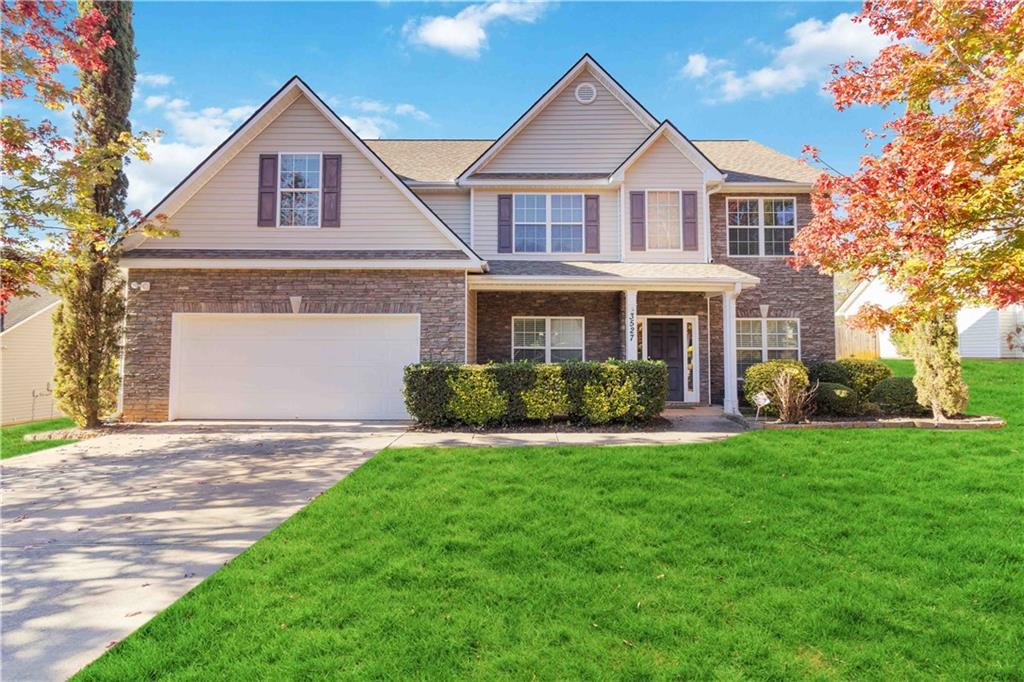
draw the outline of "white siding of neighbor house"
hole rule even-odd
[[[189,199],[168,222],[168,227],[177,230],[181,236],[146,240],[145,248],[265,249],[279,248],[300,249],[452,249],[456,248],[426,217],[413,201],[406,197],[304,96],[300,96]],[[340,153],[342,157],[341,192],[341,228],[270,228],[257,226],[258,159],[260,154],[281,152],[318,153]]]
[[[416,190],[417,195],[466,243],[470,243],[470,195],[468,191],[462,190],[453,191],[449,190],[438,191],[434,190]]]
[[[1010,348],[1008,336],[1020,326],[1024,325],[1024,305],[1013,305],[999,310],[1000,344],[1000,357],[1015,358],[1024,358],[1024,349],[1018,347]],[[1024,340],[1024,333],[1017,335],[1019,343]]]
[[[0,334],[0,405],[0,423],[5,424],[31,421],[61,416],[54,403],[52,394],[54,371],[54,360],[52,340],[52,316],[54,309],[52,305]]]
[[[703,173],[665,137],[660,137],[627,170],[625,176],[625,225],[624,260],[636,262],[704,262],[704,236]],[[631,191],[666,190],[695,191],[698,195],[698,249],[689,251],[632,251],[629,247],[629,195]]]
[[[977,358],[999,358],[1000,345],[999,338],[999,313],[997,309],[980,307],[969,307],[960,310],[957,317],[957,323],[959,334],[959,349],[962,357]]]
[[[619,229],[618,190],[590,188],[566,188],[518,187],[513,189],[474,189],[474,209],[473,248],[483,259],[502,260],[510,259],[572,261],[619,260]],[[497,253],[497,211],[498,195],[515,193],[576,194],[595,194],[599,196],[600,253],[556,254],[530,253]]]
[[[561,92],[491,159],[476,171],[481,172],[612,172],[652,131],[587,70],[565,86]],[[585,106],[575,99],[575,87],[582,82],[594,83],[598,93],[596,100]]]

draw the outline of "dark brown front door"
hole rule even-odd
[[[669,381],[667,399],[671,401],[682,401],[684,397],[684,375],[683,326],[681,319],[666,319],[648,318],[646,322],[647,328],[646,341],[648,346],[647,351],[647,359],[664,361],[668,367],[668,377]]]

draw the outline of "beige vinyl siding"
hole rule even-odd
[[[485,172],[611,172],[648,137],[651,130],[642,122],[588,71],[584,71],[565,87],[549,104],[478,171]],[[575,88],[581,81],[595,84],[598,92],[597,99],[588,105],[581,105],[575,98]]]
[[[666,138],[662,137],[653,143],[639,159],[626,171],[624,184],[626,208],[625,225],[626,235],[624,261],[667,262],[704,262],[704,233],[703,176],[701,171]],[[665,190],[696,191],[698,208],[698,249],[693,251],[630,251],[629,246],[629,192],[647,190]]]
[[[0,405],[0,423],[5,424],[31,421],[60,416],[52,397],[54,366],[52,339],[52,317],[54,304],[0,334]]]
[[[178,238],[152,239],[145,241],[146,248],[264,249],[269,248],[310,249],[452,249],[452,243],[431,224],[419,208],[374,167],[306,98],[302,95],[239,152],[171,218],[167,226],[180,232]],[[257,228],[258,155],[279,152],[342,153],[341,202],[341,228]]]
[[[470,240],[470,193],[466,190],[445,190],[441,191],[431,190],[416,190],[416,194],[464,241],[468,244]]]
[[[579,188],[568,188],[518,187],[513,189],[475,189],[473,194],[474,210],[473,248],[484,259],[511,259],[573,261],[619,260],[619,228],[618,191],[613,189]],[[600,220],[600,254],[577,253],[497,253],[497,197],[501,194],[518,194],[597,194],[600,198],[599,216]]]

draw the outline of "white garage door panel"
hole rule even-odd
[[[419,319],[413,315],[345,316],[180,315],[175,317],[173,401],[175,418],[302,419],[403,419],[408,417],[401,397],[403,367],[419,360]]]

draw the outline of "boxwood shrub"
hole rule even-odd
[[[818,382],[815,396],[815,402],[818,414],[828,416],[851,417],[861,414],[861,405],[860,398],[855,389],[838,383],[826,382]]]
[[[812,384],[816,382],[840,384],[846,386],[850,386],[851,376],[847,368],[839,362],[833,361],[816,362],[808,366],[809,379]]]
[[[878,382],[870,394],[869,398],[872,403],[876,403],[883,413],[891,415],[904,415],[911,416],[928,412],[917,401],[917,392],[911,377],[889,377]]]
[[[774,381],[776,376],[783,372],[790,373],[797,387],[804,388],[809,387],[809,379],[807,369],[802,363],[796,360],[770,360],[748,367],[744,375],[743,392],[744,397],[749,404],[754,405],[754,396],[763,391],[768,395],[772,402],[762,410],[768,415],[778,415],[778,407],[776,402]]]
[[[879,382],[892,376],[892,369],[878,360],[872,360],[849,358],[844,358],[835,363],[845,368],[849,375],[848,381],[842,383],[855,389],[860,396],[867,397]]]
[[[428,426],[465,425],[482,426],[497,423],[545,422],[563,417],[578,423],[602,424],[611,422],[628,423],[646,422],[656,417],[664,410],[668,383],[668,367],[661,361],[624,361],[610,360],[606,362],[571,362],[549,365],[524,362],[472,365],[425,363],[408,366],[405,370],[404,396],[408,411],[418,421]]]

